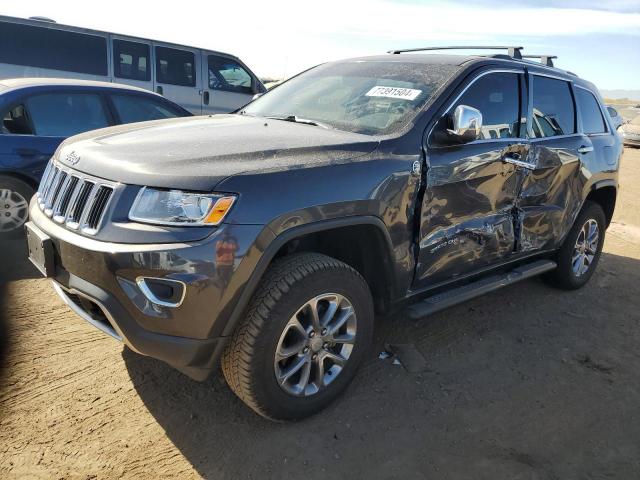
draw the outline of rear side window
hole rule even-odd
[[[116,77],[121,78],[144,81],[150,81],[150,76],[149,60],[150,56],[150,47],[146,44],[115,39],[113,42],[113,54],[114,72]]]
[[[0,22],[0,63],[5,63],[42,68],[96,75],[107,76],[107,50],[106,39],[98,36],[41,27],[4,22]]]
[[[618,113],[616,109],[612,107],[608,106],[606,107],[608,112],[611,117],[615,117],[618,116]]]
[[[533,136],[537,138],[567,135],[575,133],[575,109],[569,83],[565,81],[533,75],[533,116],[532,123]]]
[[[131,95],[112,95],[111,97],[117,114],[122,123],[130,123],[184,116],[184,113],[172,108],[168,105],[155,100],[155,99],[139,97]]]
[[[155,47],[156,57],[156,76],[157,82],[167,84],[183,86],[195,86],[196,82],[195,65],[195,58],[193,53],[188,51],[164,47]]]
[[[605,133],[607,131],[603,117],[598,102],[592,93],[582,88],[575,88],[576,100],[579,106],[582,121],[582,125],[584,133],[589,134]]]
[[[27,110],[33,125],[34,134],[44,136],[68,137],[83,132],[108,126],[108,122],[101,99],[97,94],[72,93],[54,93],[34,96],[26,100]]]
[[[233,92],[251,94],[252,92],[252,79],[249,73],[237,62],[231,59],[210,55],[208,58],[208,80],[210,89]]]
[[[481,112],[483,119],[481,138],[486,139],[509,138],[519,136],[520,100],[519,75],[515,73],[491,73],[478,78],[464,93],[452,108],[452,112],[459,105],[466,105],[477,109]]]

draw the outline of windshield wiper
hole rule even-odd
[[[277,120],[286,121],[297,123],[310,125],[317,126],[327,129],[332,128],[327,125],[313,120],[307,119],[302,118],[295,115],[286,115],[284,116],[267,116],[266,118]]]

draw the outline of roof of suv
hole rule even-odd
[[[126,90],[139,92],[143,92],[149,94],[156,95],[155,93],[138,87],[116,83],[88,80],[57,78],[38,77],[36,78],[20,78],[0,79],[0,91],[3,91],[33,87],[60,86],[105,88]]]
[[[380,55],[359,57],[348,59],[347,61],[389,62],[410,63],[441,65],[461,65],[475,59],[488,58],[486,57],[461,55],[435,54],[413,53],[415,54],[384,54]]]
[[[359,57],[349,59],[346,61],[396,62],[403,63],[411,63],[435,65],[456,65],[461,66],[471,62],[489,61],[493,62],[523,65],[530,67],[536,67],[555,72],[559,74],[568,75],[572,78],[580,78],[571,72],[556,67],[552,67],[530,60],[513,58],[506,55],[495,55],[491,56],[481,55],[461,55],[439,54],[411,53],[395,54],[388,54]]]
[[[454,65],[462,67],[466,65],[481,63],[501,64],[505,66],[525,66],[531,69],[533,73],[543,73],[560,77],[591,89],[597,91],[595,85],[588,81],[579,77],[572,72],[553,66],[549,66],[536,61],[511,57],[505,54],[491,55],[461,55],[422,53],[408,53],[394,54],[389,53],[381,55],[357,57],[343,60],[347,62],[387,62],[410,63],[428,65]]]

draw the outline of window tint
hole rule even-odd
[[[121,78],[145,81],[150,81],[150,69],[148,69],[150,53],[150,47],[145,44],[115,39],[113,42],[113,54],[114,72],[116,77]]]
[[[106,39],[98,36],[41,27],[4,22],[0,22],[0,63],[5,63],[97,75],[107,75],[107,50]]]
[[[518,137],[519,133],[520,104],[519,85],[519,75],[515,73],[492,73],[478,78],[466,91],[453,107],[451,113],[459,105],[466,105],[477,109],[481,112],[483,119],[481,138],[488,139]]]
[[[251,94],[252,92],[252,79],[248,72],[236,61],[226,58],[210,55],[208,58],[208,80],[210,89]]]
[[[195,86],[196,82],[195,71],[195,60],[193,52],[163,47],[156,47],[156,72],[157,82],[161,83],[184,86]]]
[[[169,105],[155,100],[155,99],[139,97],[131,95],[113,95],[112,98],[115,109],[122,123],[129,123],[184,116],[183,112],[173,108]]]
[[[592,93],[582,88],[575,88],[576,100],[579,106],[581,115],[583,131],[587,134],[605,133],[607,131],[603,117],[598,102]]]
[[[57,93],[33,96],[27,100],[27,107],[36,135],[66,137],[83,132],[108,126],[108,123],[100,97],[94,94],[74,93]]]
[[[575,132],[575,112],[574,105],[569,84],[565,81],[533,75],[533,123],[532,127],[535,138],[573,134]]]

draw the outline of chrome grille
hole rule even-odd
[[[50,161],[43,175],[37,194],[38,203],[41,210],[56,222],[65,225],[68,229],[80,230],[83,234],[94,235],[99,229],[105,212],[112,197],[114,185],[69,169]]]

